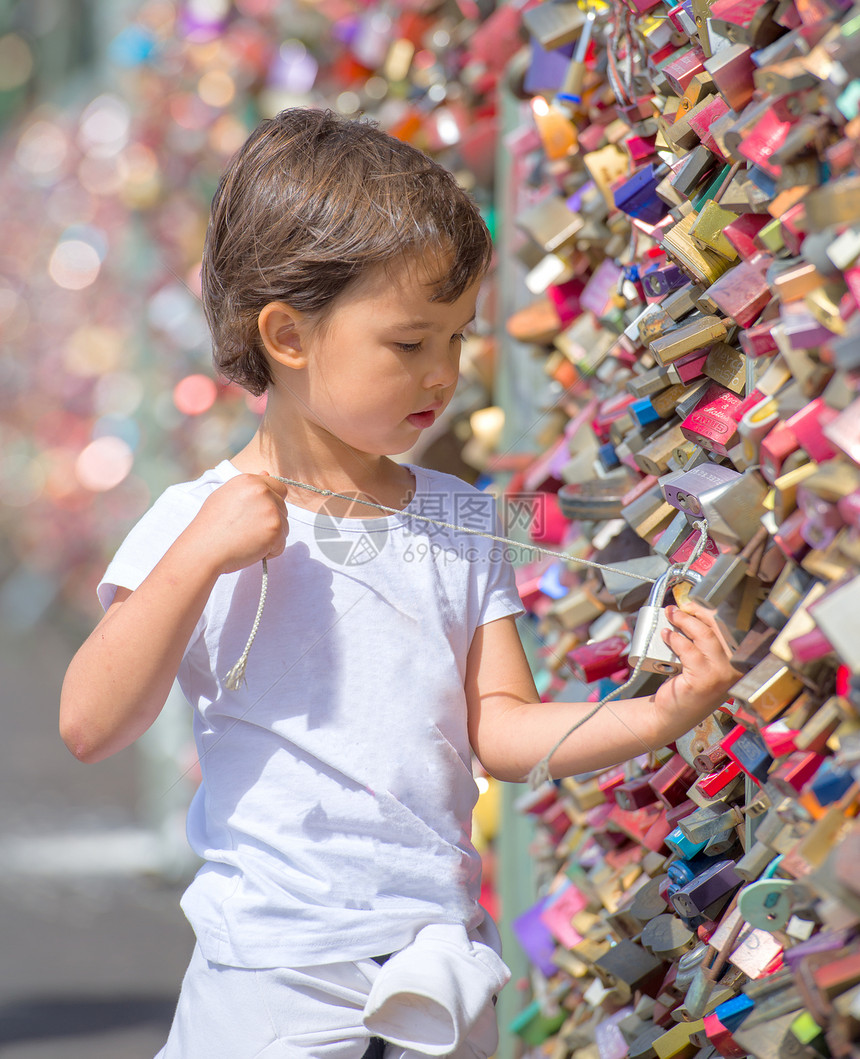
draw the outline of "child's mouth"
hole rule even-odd
[[[434,424],[436,417],[436,413],[433,409],[415,413],[408,415],[406,420],[412,425],[420,429],[426,429]]]

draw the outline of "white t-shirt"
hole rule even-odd
[[[248,967],[298,966],[362,958],[397,951],[430,923],[457,923],[471,931],[485,916],[478,903],[481,861],[470,840],[471,813],[478,794],[472,775],[463,684],[469,647],[477,626],[522,611],[509,559],[500,543],[408,518],[411,512],[494,533],[496,522],[493,498],[451,476],[410,466],[416,480],[415,496],[402,513],[370,519],[340,519],[289,505],[289,534],[284,555],[270,561],[268,595],[241,689],[226,691],[223,680],[244,649],[259,602],[262,564],[219,577],[185,653],[177,678],[194,711],[194,733],[204,780],[189,809],[188,840],[205,862],[181,901],[205,956],[213,962]],[[98,589],[105,607],[118,585],[135,590],[196,513],[207,496],[239,471],[227,460],[196,481],[169,488],[123,542]]]

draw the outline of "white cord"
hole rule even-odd
[[[287,478],[275,476],[278,481],[313,492],[326,497],[333,497],[375,508],[381,511],[422,521],[436,526],[482,537],[497,542],[533,551],[541,555],[550,556],[596,569],[617,573],[648,583],[653,583],[656,579],[601,563],[519,541],[472,528],[463,526],[363,499],[320,488]]]
[[[546,782],[552,782],[549,765],[551,757],[571,735],[581,727],[609,702],[631,686],[639,674],[660,621],[660,610],[654,609],[652,621],[640,654],[630,675],[626,681],[603,697],[588,714],[581,718],[561,737],[547,754],[533,767],[528,776],[528,783],[531,789],[535,790]],[[699,557],[704,549],[707,539],[707,519],[702,519],[693,524],[700,532],[700,538],[686,563],[679,567],[678,575],[681,580],[687,574],[691,566]],[[625,725],[631,733],[636,736],[647,750],[652,750],[629,726]]]
[[[224,678],[225,687],[229,690],[237,690],[245,680],[245,673],[248,657],[259,628],[266,599],[268,586],[268,572],[267,559],[262,559],[262,577],[261,592],[256,615],[248,640],[241,656]]]
[[[482,537],[501,543],[530,550],[539,554],[581,564],[594,569],[603,569],[652,584],[656,579],[643,575],[549,549],[542,548],[512,539],[384,505],[372,501],[349,496],[284,477],[274,476],[278,481],[328,497],[336,497],[352,503],[358,503],[386,512],[422,521],[436,526]],[[240,658],[225,677],[225,686],[230,690],[235,690],[243,682],[248,656],[258,630],[267,593],[268,579],[267,565],[264,559],[263,564],[261,594],[256,617],[248,641]]]
[[[486,538],[498,542],[532,550],[538,553],[581,564],[596,569],[603,569],[653,584],[656,579],[611,566],[481,531],[339,493],[287,478],[275,476],[281,482],[328,497],[334,497],[372,507],[385,512],[402,515],[438,526]],[[601,699],[584,717],[579,719],[556,743],[552,748],[531,770],[528,777],[529,786],[534,789],[552,780],[549,768],[549,760],[565,741],[614,698],[618,696],[636,680],[659,622],[659,612],[655,612],[643,649],[628,679]],[[268,581],[268,568],[265,558],[262,563],[262,579],[260,599],[252,629],[242,655],[226,676],[224,682],[227,690],[236,690],[244,681],[248,657],[258,631],[267,595]],[[686,563],[679,567],[679,574],[682,578],[703,552],[707,541],[707,520],[703,519],[692,523],[700,531],[700,537]],[[647,751],[652,749],[642,742]]]

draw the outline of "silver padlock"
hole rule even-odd
[[[665,642],[662,635],[664,630],[674,630],[665,613],[663,604],[666,593],[675,585],[685,581],[691,584],[699,584],[702,576],[694,570],[683,571],[681,564],[673,564],[654,583],[647,604],[640,609],[630,644],[628,663],[633,667],[642,658],[642,670],[663,675],[674,675],[682,669],[679,658]],[[656,619],[656,626],[649,641],[649,634]]]

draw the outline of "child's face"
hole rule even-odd
[[[377,455],[394,455],[412,448],[423,430],[431,426],[449,403],[457,386],[462,334],[474,318],[479,280],[452,304],[430,300],[429,274],[421,262],[404,261],[402,267],[373,270],[337,299],[322,328],[301,338],[307,366],[296,376],[279,372],[275,379],[293,387],[298,412],[315,427],[337,437],[356,451]]]

